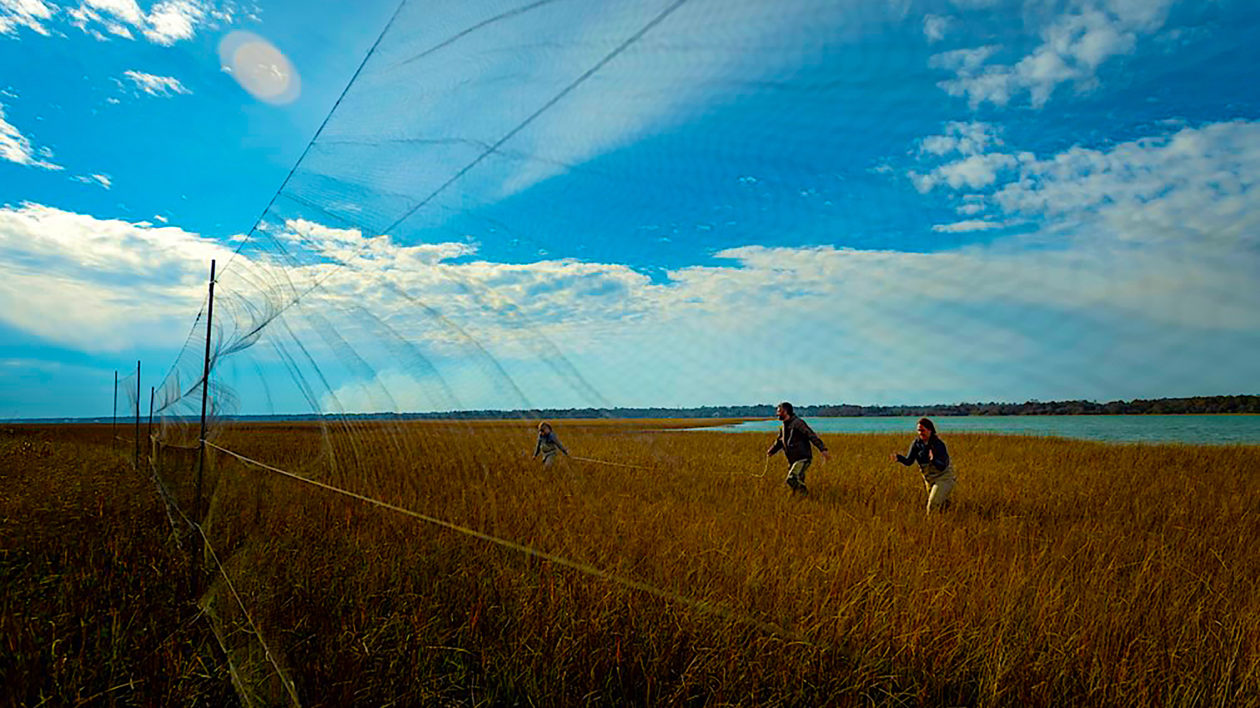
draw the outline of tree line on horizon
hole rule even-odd
[[[803,417],[991,416],[1030,415],[1122,415],[1163,414],[1260,414],[1260,395],[1231,395],[1174,398],[1119,400],[1102,403],[1085,400],[1045,401],[1032,400],[1021,403],[989,402],[893,406],[865,406],[845,404],[796,405],[796,413]],[[506,417],[565,418],[745,418],[772,417],[777,402],[752,405],[673,407],[546,409],[503,411],[465,411],[425,414],[398,414],[407,418],[502,418]]]
[[[840,404],[796,405],[796,413],[803,417],[988,416],[1036,415],[1241,414],[1260,414],[1260,395],[1232,395],[1173,398],[1120,400],[1103,403],[1085,400],[1047,401],[1030,400],[1023,403],[988,402],[894,406],[867,406]],[[489,409],[420,413],[387,413],[347,414],[345,418],[393,418],[406,420],[445,419],[507,419],[676,418],[772,418],[777,402],[749,405],[679,407],[551,408],[507,410]],[[316,419],[321,416],[313,414],[301,416],[238,416],[239,419],[267,418]]]

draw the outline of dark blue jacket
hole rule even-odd
[[[950,461],[946,446],[938,436],[932,435],[926,444],[921,438],[915,438],[907,456],[897,455],[897,461],[907,466],[916,463],[920,465],[926,465],[930,464],[939,471],[943,471],[949,467]],[[929,445],[933,456],[929,458]]]

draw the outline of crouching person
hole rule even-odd
[[[944,442],[938,437],[933,422],[925,417],[920,419],[917,424],[917,437],[913,442],[907,455],[892,453],[889,458],[906,466],[918,464],[927,492],[927,512],[944,511],[949,508],[951,494],[956,485],[957,479]]]
[[[569,456],[567,449],[562,445],[549,423],[541,422],[538,427],[538,438],[533,456],[536,460],[541,453],[543,466],[551,466],[558,452],[563,452],[565,456]]]

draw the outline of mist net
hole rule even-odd
[[[1185,198],[1199,190],[1176,157],[1184,142],[1198,144],[1241,180],[1217,185],[1247,193],[1252,155],[1230,147],[1254,126],[1237,122],[1212,132],[1176,125],[1155,133],[1147,107],[1109,118],[1130,128],[1131,142],[1073,152],[1074,135],[997,124],[998,99],[1055,117],[1055,97],[1088,90],[1089,75],[1061,85],[1028,81],[993,48],[948,45],[945,26],[887,3],[805,0],[773,2],[694,0],[486,2],[402,3],[256,225],[218,248],[214,286],[155,396],[155,469],[168,494],[206,535],[204,607],[214,615],[246,702],[299,701],[343,671],[366,670],[315,640],[363,620],[427,667],[448,644],[479,653],[476,625],[492,605],[527,626],[559,611],[534,595],[556,558],[572,564],[571,591],[593,606],[661,602],[768,642],[792,640],[771,607],[738,592],[699,599],[662,560],[693,528],[653,526],[662,498],[681,500],[688,518],[709,518],[703,489],[736,496],[772,439],[698,447],[644,426],[560,418],[613,419],[669,407],[707,416],[748,404],[933,403],[967,390],[991,400],[1033,397],[1067,380],[1082,398],[1123,397],[1129,384],[1176,381],[1185,371],[1148,362],[1205,356],[1210,348],[1167,327],[1189,321],[1234,332],[1255,320],[1256,294],[1238,287],[1257,273],[1254,234],[1210,228],[1229,210],[1188,218]],[[537,424],[545,419],[569,453],[542,466]],[[992,44],[1039,50],[1000,17],[989,21]],[[1164,181],[1121,183],[1114,164],[1124,153]],[[686,567],[717,584],[726,571],[715,554]],[[409,686],[396,692],[421,702],[450,686]],[[619,632],[634,636],[634,612],[607,610]],[[1210,351],[1223,368],[1240,365],[1245,351]],[[1089,177],[1091,188],[1068,192],[1064,169]],[[443,624],[435,599],[472,624]],[[533,598],[535,606],[488,600],[497,593]],[[203,404],[207,417],[205,462],[197,454]],[[981,93],[985,75],[1007,93]],[[1141,76],[1124,79],[1135,92],[1150,84]],[[1199,235],[1192,248],[1173,222]],[[952,108],[927,120],[926,105]]]

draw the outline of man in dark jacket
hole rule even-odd
[[[811,444],[817,447],[825,460],[829,460],[829,454],[826,447],[816,433],[801,419],[795,416],[792,404],[788,402],[783,402],[778,405],[776,412],[778,419],[782,421],[782,427],[776,442],[767,452],[767,457],[772,456],[782,449],[789,464],[789,469],[786,482],[793,492],[808,494],[805,479],[806,471],[812,463],[812,453]]]

